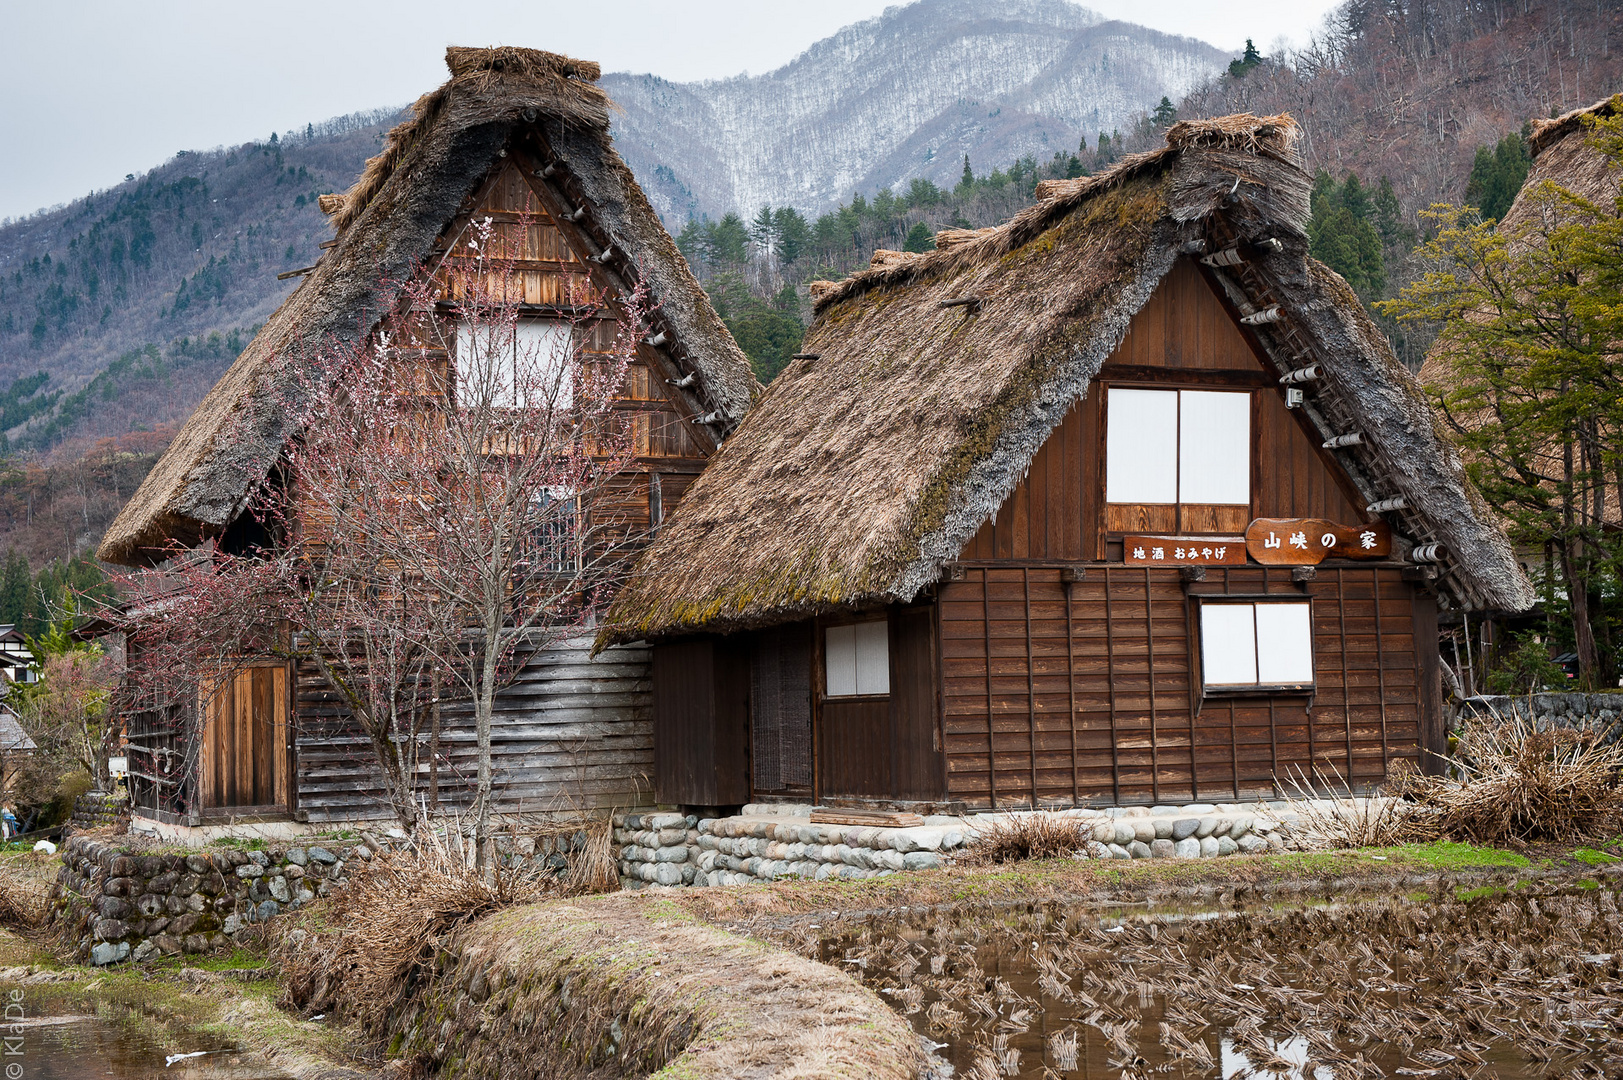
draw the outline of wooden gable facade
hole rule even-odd
[[[396,309],[404,280],[427,275],[440,302],[418,313],[402,362],[429,364],[438,375],[424,384],[456,387],[457,291],[476,252],[508,275],[487,288],[518,303],[519,323],[569,324],[589,369],[593,354],[611,351],[632,290],[645,287],[652,313],[615,400],[632,436],[632,464],[585,514],[601,513],[635,539],[657,531],[759,391],[746,361],[608,139],[608,99],[593,86],[597,66],[533,50],[452,48],[446,57],[453,79],[421,101],[348,195],[322,197],[339,233],[315,267],[205,400],[109,532],[101,557],[133,565],[205,539],[244,553],[270,537],[239,509],[273,468],[282,443],[221,454],[234,436],[229,415],[256,398],[275,401],[271,362],[376,326],[379,312]],[[276,817],[327,823],[390,815],[368,740],[312,663],[251,659],[223,686],[201,688],[194,703],[128,714],[131,793],[136,815],[182,826]],[[649,648],[636,642],[595,652],[589,636],[531,653],[514,683],[498,695],[492,735],[497,812],[590,812],[649,803],[654,763]],[[450,702],[434,718],[423,756],[422,795],[432,808],[466,806],[477,770],[472,709]],[[262,455],[257,474],[237,464],[248,452]]]
[[[655,645],[656,796],[661,803],[722,806],[771,797],[970,809],[1230,800],[1274,796],[1288,780],[1363,791],[1381,782],[1398,760],[1424,768],[1443,739],[1434,598],[1414,566],[1386,560],[1328,558],[1314,566],[1269,566],[1247,559],[1212,565],[1179,564],[1170,558],[1177,537],[1245,549],[1244,532],[1257,518],[1316,519],[1360,527],[1373,520],[1342,467],[1314,434],[1265,363],[1248,327],[1195,258],[1174,262],[1094,379],[1042,445],[1004,504],[914,603]],[[1233,393],[1247,396],[1249,499],[1228,504],[1107,502],[1108,403],[1113,389]],[[1310,611],[1312,671],[1308,685],[1250,691],[1203,682],[1202,607],[1217,604],[1300,604]],[[1130,535],[1167,536],[1167,565],[1129,563],[1122,541]]]

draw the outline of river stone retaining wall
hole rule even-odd
[[[75,797],[70,822],[72,829],[88,831],[101,828],[116,827],[128,822],[130,814],[128,799],[110,793],[100,792],[88,792]]]
[[[58,854],[63,864],[52,890],[54,917],[77,929],[79,958],[101,965],[168,954],[197,953],[227,945],[248,925],[297,908],[347,879],[346,866],[364,845],[309,846],[247,851],[232,849],[186,854],[140,852],[78,835],[66,841]]]
[[[795,804],[752,804],[736,817],[715,819],[660,812],[616,815],[614,822],[622,884],[633,889],[649,886],[725,886],[784,878],[858,880],[904,871],[936,869],[975,844],[978,835],[997,821],[1021,814],[990,813],[963,817],[930,815],[920,827],[888,828],[810,823],[812,807]],[[1291,835],[1295,814],[1285,803],[1253,805],[1211,804],[1054,811],[1093,824],[1093,839],[1079,858],[1109,859],[1214,857],[1298,846]]]
[[[1623,737],[1623,695],[1604,693],[1542,693],[1529,696],[1480,696],[1461,702],[1459,717],[1488,718],[1513,715],[1532,720],[1537,730],[1546,730],[1550,727],[1596,733],[1602,744],[1613,744]]]

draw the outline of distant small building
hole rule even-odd
[[[769,798],[976,809],[1271,797],[1288,778],[1367,791],[1401,762],[1430,768],[1445,745],[1437,641],[1437,609],[1524,609],[1533,591],[1410,375],[1343,279],[1306,254],[1310,186],[1290,118],[1239,116],[1174,125],[1163,149],[1130,157],[1100,176],[1039,184],[1037,202],[998,228],[941,233],[931,254],[877,253],[869,270],[814,291],[816,317],[801,350],[693,486],[614,603],[601,642],[652,641],[657,801],[718,808]]]
[[[11,682],[30,683],[38,680],[38,674],[33,668],[35,659],[28,645],[26,637],[12,624],[0,624],[0,675]]]
[[[14,779],[23,762],[37,750],[37,746],[22,726],[16,714],[8,708],[0,707],[0,799],[9,799]]]

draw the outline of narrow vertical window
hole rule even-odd
[[[1178,392],[1110,388],[1108,395],[1108,419],[1106,461],[1107,502],[1118,503],[1169,504],[1178,502]]]
[[[826,696],[831,697],[885,695],[889,694],[888,620],[877,620],[868,622],[830,627],[826,629],[824,654]]]

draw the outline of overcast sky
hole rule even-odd
[[[443,49],[448,43],[534,46],[599,61],[606,71],[632,70],[684,81],[770,71],[846,24],[878,15],[896,0],[758,0],[601,0],[594,2],[463,0],[453,4],[413,0],[355,3],[339,0],[235,3],[218,0],[0,0],[0,218],[21,216],[110,186],[183,150],[235,144],[354,111],[405,104],[444,80]],[[1238,50],[1249,35],[1266,51],[1280,36],[1302,44],[1334,4],[1329,0],[1100,0],[1086,5],[1101,13]]]

